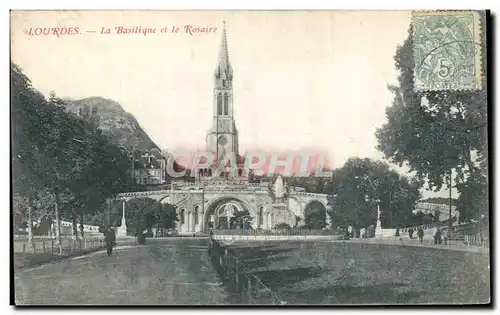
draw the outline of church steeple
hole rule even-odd
[[[227,41],[226,24],[224,20],[223,26],[221,42],[219,52],[218,61],[215,72],[216,85],[221,88],[225,88],[230,87],[230,85],[226,85],[222,83],[232,83],[233,71],[229,59],[228,46]]]
[[[232,84],[233,78],[233,71],[229,59],[228,46],[226,28],[226,23],[223,22],[222,36],[219,49],[217,64],[215,70],[215,78],[213,94],[213,124],[207,135],[207,148],[210,152],[214,152],[218,158],[225,152],[231,152],[238,153],[238,133],[234,119],[233,102],[233,88]]]

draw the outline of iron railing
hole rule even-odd
[[[68,254],[77,251],[89,250],[99,248],[104,248],[105,244],[103,238],[86,238],[75,240],[69,237],[62,237],[60,247],[56,239],[39,237],[41,238],[33,238],[31,245],[28,240],[19,239],[15,239],[13,243],[13,251],[18,253],[47,254],[59,255],[60,254]],[[59,251],[61,246],[62,252]]]
[[[318,236],[325,235],[323,236],[334,235],[339,235],[338,231],[330,230],[299,229],[293,228],[288,229],[273,229],[269,230],[257,229],[213,229],[211,230],[214,235],[227,235],[250,236],[260,236],[258,235],[267,236],[305,236],[309,235],[314,236]]]
[[[215,265],[221,277],[228,287],[235,299],[236,304],[264,304],[279,305],[286,304],[253,273],[249,270],[233,251],[222,245],[211,237],[210,242],[210,252]]]

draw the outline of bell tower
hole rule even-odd
[[[238,134],[234,118],[233,107],[233,70],[230,63],[229,58],[226,29],[225,21],[223,27],[218,59],[214,75],[213,104],[213,119],[211,129],[208,131],[206,141],[207,151],[212,152],[219,162],[225,155],[234,153],[238,157]]]

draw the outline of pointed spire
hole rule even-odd
[[[229,61],[229,57],[227,39],[226,27],[226,23],[227,22],[223,21],[223,26],[221,42],[219,51],[218,62],[216,70],[216,76],[218,77],[225,72],[226,78],[230,79],[232,76],[232,68]]]
[[[227,22],[223,21],[223,26],[221,42],[219,53],[219,64],[224,66],[229,65],[228,45],[227,42],[226,23]]]

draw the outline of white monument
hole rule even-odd
[[[127,230],[125,214],[125,201],[123,201],[122,215],[121,226],[117,228],[117,237],[123,237],[127,236]]]
[[[285,192],[284,187],[283,181],[281,176],[280,174],[276,180],[274,187],[275,196],[277,200],[281,200],[283,197]]]
[[[383,233],[381,225],[380,214],[381,216],[380,207],[378,203],[377,205],[377,222],[375,230],[375,237],[382,237],[383,235]]]

